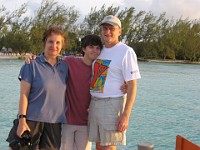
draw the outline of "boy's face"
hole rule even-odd
[[[100,47],[97,45],[89,45],[85,48],[83,48],[83,52],[85,53],[84,56],[86,58],[92,61],[93,61],[99,56],[101,48],[100,50]]]

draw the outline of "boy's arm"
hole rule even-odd
[[[35,60],[36,59],[36,55],[32,54],[30,55],[26,55],[25,58],[25,62],[26,64],[30,64],[30,60]]]

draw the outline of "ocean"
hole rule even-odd
[[[139,66],[142,78],[138,80],[138,87],[136,100],[132,110],[129,126],[127,133],[127,146],[120,146],[117,150],[137,150],[138,143],[147,142],[154,144],[154,150],[175,150],[176,135],[180,135],[197,144],[200,145],[200,84],[199,86],[200,78],[200,65],[190,64],[165,63],[145,62],[139,62]],[[6,141],[7,136],[12,124],[13,119],[15,119],[17,114],[19,97],[19,86],[18,75],[21,67],[24,62],[23,60],[9,59],[0,59],[0,150],[4,150],[8,149],[8,145]]]

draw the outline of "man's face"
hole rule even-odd
[[[99,56],[101,48],[100,50],[100,46],[96,45],[97,46],[93,45],[89,45],[85,48],[83,48],[83,50],[84,54],[85,52],[84,57],[90,60],[91,61],[93,61]]]
[[[116,44],[117,42],[118,44],[119,39],[118,39],[121,34],[121,28],[118,26],[113,26],[109,24],[103,24],[102,27],[102,37],[105,43],[105,47],[106,45],[110,45],[112,46]]]

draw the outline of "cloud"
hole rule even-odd
[[[123,6],[126,7],[135,7],[136,9],[136,11],[142,11],[140,10],[145,11],[147,11],[145,10],[149,11],[152,1],[150,0],[123,0]]]
[[[159,16],[161,13],[166,12],[166,16],[167,18],[171,18],[173,17],[177,19],[181,17],[184,19],[188,17],[190,19],[200,19],[200,10],[199,8],[200,4],[200,0],[98,0],[94,1],[88,0],[83,1],[71,0],[57,0],[58,4],[63,4],[67,6],[75,6],[75,9],[79,11],[82,17],[86,15],[90,12],[91,8],[95,8],[95,6],[99,10],[104,3],[107,7],[112,5],[115,6],[120,6],[122,10],[126,7],[135,7],[136,11],[136,13],[140,11],[144,11],[148,12],[151,11],[154,15]],[[28,10],[27,15],[29,15],[34,16],[35,12],[35,10],[37,10],[40,5],[42,0],[0,0],[1,4],[3,5],[10,10],[15,10],[21,6],[21,4],[28,2]]]
[[[169,17],[175,16],[173,17],[178,18],[182,17],[183,19],[187,18],[192,19],[198,19],[200,16],[200,11],[199,7],[200,5],[200,1],[198,0],[189,0],[191,1],[185,0],[152,0],[151,8],[150,8],[153,12],[157,13],[162,12],[166,12],[166,15]]]
[[[20,0],[20,2],[15,0],[1,0],[0,2],[0,6],[2,6],[2,5],[6,7],[6,10],[7,8],[10,12],[11,11],[18,9],[23,3],[26,3],[26,0]]]
[[[68,1],[64,0],[60,0],[60,2],[67,4],[67,6],[75,6],[76,9],[80,11],[81,15],[86,15],[90,12],[91,8],[95,8],[96,6],[97,10],[100,9],[105,3],[106,7],[108,7],[112,5],[115,6],[120,6],[123,0],[94,0],[96,1],[92,0],[83,1],[72,0]]]
[[[200,0],[124,0],[123,3],[123,7],[128,7],[132,6],[135,7],[136,11],[136,12],[143,11],[149,12],[149,11],[153,12],[154,15],[159,16],[161,13],[166,12],[166,17],[170,18],[175,17],[173,18],[179,19],[181,16],[183,20],[184,19],[186,18],[193,19],[199,19],[200,17],[200,10],[199,8],[200,4]]]

